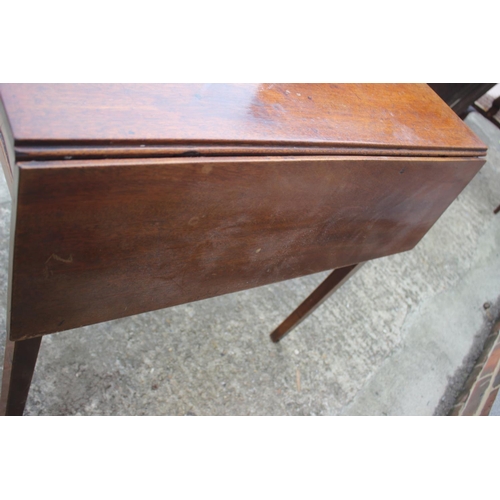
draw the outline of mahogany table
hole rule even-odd
[[[271,335],[277,342],[348,278],[364,261],[412,249],[484,164],[485,147],[438,96],[425,84],[392,84],[68,85],[0,84],[0,159],[12,196],[12,216],[6,349],[0,408],[1,414],[22,415],[43,335],[216,296],[331,269],[336,269]]]

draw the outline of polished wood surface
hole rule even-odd
[[[1,404],[3,414],[22,414],[42,335],[233,292],[339,267],[276,331],[272,339],[278,340],[316,307],[354,271],[359,262],[412,249],[483,165],[486,147],[426,84],[385,84],[85,85],[44,85],[0,84],[0,159],[13,197],[7,326],[8,336]]]
[[[485,147],[426,84],[290,84],[94,85],[0,84],[0,94],[12,129],[16,160],[82,158],[248,155],[335,155],[340,154],[434,156],[477,156],[485,153]]]
[[[352,264],[412,249],[485,162],[477,159],[367,158],[357,157],[275,158],[181,159],[20,163],[17,214],[14,237],[10,339],[18,340],[220,295]]]
[[[339,288],[356,272],[364,265],[361,263],[336,269],[302,302],[270,335],[272,341],[276,343],[278,342],[303,321],[312,313]]]
[[[42,337],[16,342],[6,340],[2,381],[2,388],[0,398],[0,416],[21,416],[23,413],[36,363]]]

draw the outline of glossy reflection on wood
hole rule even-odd
[[[485,147],[426,84],[194,84],[190,85],[134,84],[95,85],[0,84],[0,91],[13,132],[17,159],[120,157],[190,155],[240,155],[273,154],[282,155],[345,154],[453,156],[458,155],[478,156],[485,153]]]
[[[71,85],[0,84],[0,158],[13,198],[11,238],[7,355],[2,390],[3,413],[22,414],[42,335],[268,284],[325,270],[338,269],[272,335],[277,341],[320,303],[356,269],[358,263],[413,248],[484,164],[485,146],[426,84],[391,84]]]

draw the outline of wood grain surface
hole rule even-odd
[[[326,157],[260,158],[199,158],[38,162],[19,163],[19,186],[12,269],[10,340],[19,340],[259,286],[312,273],[332,269],[411,249],[422,237],[485,162],[480,159]]]
[[[275,332],[275,341],[304,317],[364,261],[412,249],[484,164],[485,146],[426,84],[261,84],[169,85],[165,84],[103,85],[0,84],[0,159],[13,197],[7,326],[8,332],[0,414],[22,414],[42,335],[225,294],[339,267]]]
[[[486,148],[426,84],[223,84],[201,85],[160,84],[98,85],[0,84],[0,93],[12,130],[16,160],[80,158],[162,157],[171,156],[339,155],[476,156],[485,154]]]

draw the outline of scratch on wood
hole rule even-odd
[[[43,272],[44,277],[47,279],[53,274],[52,270],[49,269],[49,263],[51,259],[54,260],[64,263],[68,264],[73,262],[73,257],[71,253],[69,257],[67,260],[61,257],[54,253],[46,260]]]
[[[184,290],[182,286],[177,283],[177,281],[172,278],[169,279],[182,291],[180,292],[184,292]]]
[[[184,281],[187,271],[187,267],[184,267],[181,279],[181,284],[184,285]]]
[[[184,290],[182,286],[173,278],[169,276],[163,277],[165,276],[158,276],[157,279],[164,281],[172,282],[174,285],[178,287],[181,292],[184,292]]]
[[[46,265],[52,259],[53,259],[60,262],[67,263],[72,263],[73,261],[73,257],[71,253],[68,259],[65,259],[53,253],[48,259],[47,258]]]

